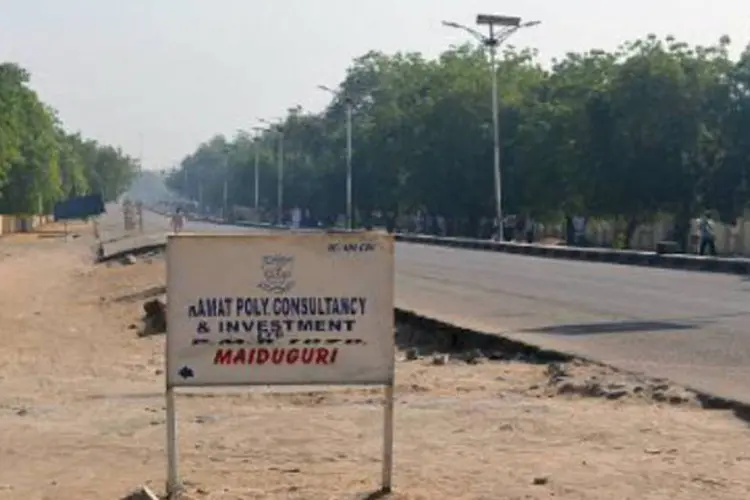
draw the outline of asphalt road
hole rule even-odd
[[[750,310],[750,277],[539,258],[517,255],[398,243],[396,249],[397,268],[396,285],[397,306],[430,317],[465,327],[512,337],[549,348],[562,350],[592,358],[626,369],[663,377],[718,395],[750,403]],[[145,230],[160,239],[169,227],[167,218],[149,212],[145,219]],[[192,232],[252,232],[245,228],[189,222],[184,230]]]

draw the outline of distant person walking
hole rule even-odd
[[[535,227],[536,225],[533,219],[530,215],[526,215],[524,222],[524,231],[526,243],[531,244],[534,242],[535,232]]]
[[[172,229],[175,234],[180,233],[184,226],[184,216],[181,208],[177,208],[176,212],[172,215],[171,220]]]
[[[705,255],[707,250],[709,255],[714,256],[716,255],[715,239],[712,222],[708,213],[705,213],[700,219],[698,224],[699,238],[699,255]]]

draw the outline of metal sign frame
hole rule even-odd
[[[190,393],[198,392],[202,388],[220,388],[237,387],[239,384],[205,385],[197,385],[181,384],[177,386],[168,380],[172,368],[169,355],[165,355],[166,444],[167,460],[167,472],[166,491],[168,500],[176,500],[183,489],[179,472],[179,454],[177,420],[177,392]],[[378,493],[386,494],[392,491],[393,454],[394,440],[394,406],[395,350],[394,348],[389,381],[384,384],[380,381],[351,383],[347,382],[294,383],[288,385],[311,386],[327,385],[334,386],[365,386],[382,385],[384,389],[383,420],[383,434],[381,487]],[[177,271],[170,266],[170,242],[177,238],[189,238],[193,236],[207,237],[204,235],[191,235],[182,234],[167,236],[167,294],[169,298],[170,282],[170,275]],[[166,342],[166,351],[169,352],[169,312],[168,314]],[[240,237],[248,235],[214,235],[210,238]],[[362,232],[345,232],[351,236],[367,236]],[[392,332],[395,325],[395,315],[390,322]],[[249,383],[241,385],[249,387],[268,384],[254,384]],[[393,248],[393,237],[385,236],[391,243],[391,251]],[[382,239],[384,235],[377,233],[371,233]],[[278,383],[272,385],[279,386],[285,385]]]

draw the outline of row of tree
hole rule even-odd
[[[675,217],[675,237],[686,235],[690,218],[709,208],[728,222],[740,215],[750,196],[750,50],[735,61],[728,56],[729,38],[723,37],[714,47],[691,46],[669,37],[648,36],[608,52],[600,50],[570,54],[546,67],[537,60],[535,51],[506,48],[498,65],[504,206],[507,214],[528,214],[538,220],[558,219],[567,214],[618,220],[628,237],[637,225],[665,213]],[[393,215],[418,211],[445,216],[451,234],[476,234],[480,219],[494,215],[491,93],[488,58],[482,48],[468,45],[451,48],[432,61],[417,53],[388,55],[373,51],[354,61],[340,87],[340,93],[321,113],[308,113],[293,107],[278,128],[255,134],[241,132],[231,140],[217,135],[186,157],[167,179],[172,188],[212,206],[254,204],[254,153],[259,153],[261,206],[275,208],[279,131],[284,133],[284,206],[309,208],[318,218],[345,212],[346,99],[353,104],[353,141],[354,201],[361,218],[376,211]],[[224,181],[229,189],[224,200]]]
[[[15,63],[0,63],[0,213],[18,213],[29,214],[50,213],[55,202],[69,197],[99,192],[107,201],[115,199],[126,190],[139,167],[138,162],[118,149],[85,139],[79,133],[71,134],[65,131],[55,111],[42,101],[34,90],[29,87],[30,74]]]

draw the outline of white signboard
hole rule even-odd
[[[167,245],[167,387],[252,385],[357,384],[392,384],[394,369],[394,269],[393,242],[390,236],[370,232],[330,234],[318,233],[273,235],[171,235]]]

